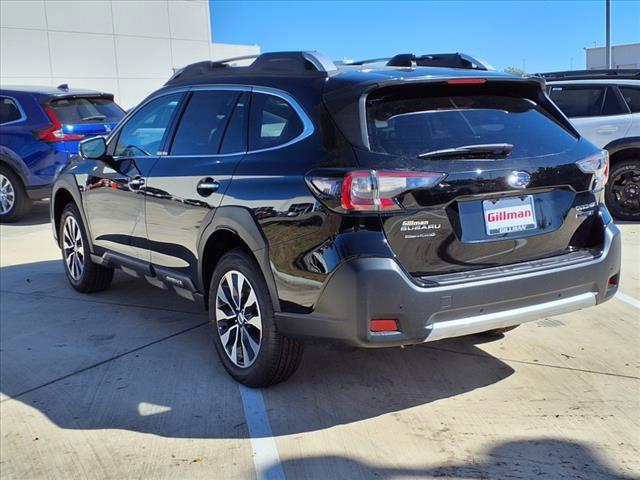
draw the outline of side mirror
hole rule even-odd
[[[107,148],[106,142],[104,137],[98,136],[100,137],[95,137],[84,140],[80,143],[79,150],[80,154],[83,159],[101,159],[105,156]]]

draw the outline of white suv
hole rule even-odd
[[[580,134],[599,147],[608,150],[610,155],[610,173],[605,195],[607,205],[614,216],[622,220],[640,220],[640,70],[589,70],[583,71],[558,72],[541,74],[547,81],[549,96],[571,121]]]

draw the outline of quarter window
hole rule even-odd
[[[193,93],[181,119],[174,138],[171,150],[171,155],[210,155],[217,154],[222,140],[229,117],[240,95],[240,92],[219,90],[221,91],[201,91]]]
[[[172,94],[163,96],[151,101],[132,116],[121,129],[114,154],[116,156],[135,156],[156,155],[163,143],[167,129],[183,95],[181,94]]]
[[[631,112],[636,113],[640,113],[640,88],[636,87],[628,87],[620,86],[619,88]]]
[[[252,96],[250,127],[250,150],[256,150],[273,147],[284,144],[298,137],[303,131],[303,123],[294,108],[285,100],[277,96],[257,93]]]
[[[0,97],[0,124],[3,124],[16,121],[21,119],[22,117],[21,111],[16,103],[13,99],[6,97]]]

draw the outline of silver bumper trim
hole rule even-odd
[[[558,315],[596,305],[596,292],[587,292],[582,294],[538,304],[476,316],[438,322],[427,326],[429,334],[425,341],[426,342],[478,333],[494,329],[512,326],[536,320],[546,316]]]

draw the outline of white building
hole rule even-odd
[[[612,46],[612,68],[617,69],[640,69],[640,43]],[[605,47],[597,47],[593,48],[586,48],[586,65],[588,70],[601,69],[606,69],[606,52]]]
[[[113,92],[118,103],[125,108],[130,108],[164,83],[176,69],[193,62],[259,53],[258,45],[238,45],[211,43],[209,1],[202,0],[0,0],[0,84],[43,85],[56,85],[67,83],[72,87],[81,87]]]

